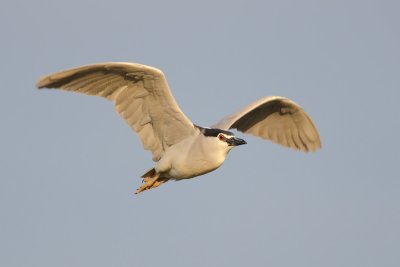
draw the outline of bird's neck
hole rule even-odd
[[[193,157],[200,158],[204,159],[208,161],[213,165],[215,165],[214,164],[219,166],[224,162],[229,151],[230,150],[222,149],[220,144],[215,139],[211,137],[207,137],[201,134],[196,138],[196,140],[193,144],[190,153],[191,153]]]

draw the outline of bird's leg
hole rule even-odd
[[[137,194],[144,191],[149,189],[152,188],[153,184],[155,183],[158,178],[158,176],[154,176],[156,177],[144,178],[141,186],[136,190],[135,194]]]
[[[153,172],[149,175],[152,175],[152,177],[144,177],[147,175],[144,175],[142,185],[136,190],[135,194],[137,194],[146,190],[147,190],[158,187],[160,185],[166,182],[168,179],[161,177],[160,178],[160,174]]]
[[[155,188],[166,182],[168,179],[162,178],[161,177],[157,179],[152,185],[149,189]]]

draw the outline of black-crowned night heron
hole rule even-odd
[[[181,110],[175,101],[168,86],[167,81],[162,71],[145,65],[130,63],[116,63],[112,62],[89,65],[76,68],[53,74],[40,79],[37,84],[37,88],[57,88],[75,92],[104,97],[114,102],[117,112],[139,136],[145,149],[152,151],[152,157],[157,165],[142,176],[143,182],[136,193],[156,187],[169,180],[178,180],[192,178],[212,171],[221,166],[230,150],[236,146],[247,143],[243,140],[236,137],[228,129],[233,129],[267,139],[284,146],[304,151],[313,151],[321,147],[320,137],[316,128],[311,119],[301,107],[287,98],[275,96],[262,98],[231,115],[209,128],[197,126],[190,121]]]

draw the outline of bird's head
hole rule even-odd
[[[232,132],[220,129],[214,128],[200,128],[201,131],[204,136],[214,144],[222,149],[224,149],[228,151],[232,149],[233,147],[245,144],[247,144],[248,143],[244,140],[236,137]]]

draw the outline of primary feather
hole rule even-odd
[[[116,110],[120,115],[139,136],[143,144],[144,148],[152,152],[154,161],[159,160],[163,152],[169,147],[179,142],[188,136],[193,135],[195,129],[192,123],[183,113],[175,101],[168,86],[167,81],[162,71],[145,65],[130,63],[100,63],[71,69],[57,73],[44,77],[38,81],[37,88],[59,88],[68,91],[72,91],[89,95],[100,96],[108,99],[114,102]]]
[[[317,129],[309,116],[301,107],[292,101],[283,97],[274,96],[272,97],[265,97],[254,102],[248,105],[239,111],[223,119],[212,127],[226,130],[231,129],[236,129],[244,133],[254,135],[262,138],[267,139],[284,146],[305,151],[314,151],[322,146]]]

